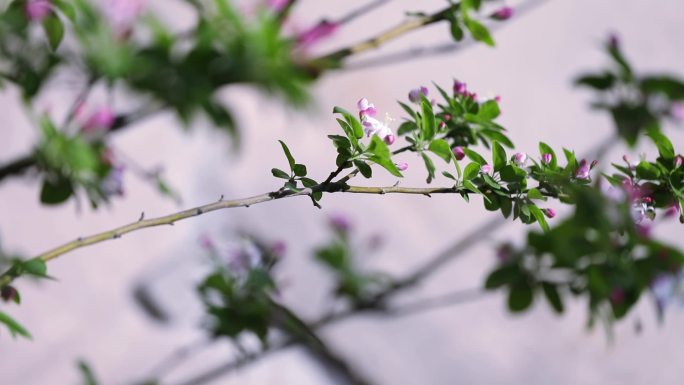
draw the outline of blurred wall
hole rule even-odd
[[[180,131],[173,116],[159,115],[116,137],[114,145],[149,168],[163,163],[169,181],[183,194],[183,208],[217,199],[247,196],[272,190],[276,185],[268,170],[285,164],[276,139],[285,139],[298,159],[306,162],[312,175],[326,176],[335,163],[327,135],[338,130],[330,112],[335,104],[351,109],[360,97],[369,97],[383,113],[402,116],[395,99],[404,99],[409,89],[432,82],[448,85],[455,76],[480,93],[502,95],[503,123],[520,149],[535,154],[537,141],[573,148],[580,154],[611,135],[612,125],[607,116],[592,114],[587,107],[588,94],[572,88],[571,79],[580,72],[607,64],[599,46],[609,31],[621,34],[627,53],[640,71],[669,71],[684,75],[684,3],[680,0],[551,0],[528,14],[515,18],[496,33],[497,49],[478,46],[453,54],[394,63],[381,67],[331,73],[314,87],[315,106],[307,111],[293,111],[249,88],[228,89],[224,95],[237,111],[244,138],[240,153],[231,152],[228,141],[205,125],[190,132]],[[331,195],[323,199],[323,210],[316,210],[307,199],[293,199],[211,214],[166,228],[151,229],[71,253],[49,265],[58,282],[20,283],[25,303],[11,312],[33,332],[35,341],[0,339],[0,385],[77,384],[76,358],[89,359],[105,384],[124,384],[145,375],[167,353],[202,336],[196,325],[197,306],[188,291],[199,270],[197,239],[200,234],[224,235],[240,227],[255,230],[272,238],[288,240],[289,252],[280,272],[287,285],[285,301],[312,318],[326,307],[327,275],[310,261],[310,250],[327,239],[323,224],[331,213],[345,213],[355,220],[359,234],[383,233],[387,244],[381,253],[365,263],[400,275],[454,242],[463,233],[496,215],[483,210],[478,199],[469,204],[453,197]],[[392,320],[360,317],[324,330],[324,335],[364,373],[378,384],[644,384],[681,384],[684,370],[674,358],[684,356],[684,313],[674,308],[663,326],[657,325],[649,300],[616,328],[612,344],[602,329],[587,332],[585,304],[575,302],[562,318],[554,315],[546,304],[536,304],[532,311],[516,317],[506,313],[504,297],[494,293],[482,301]],[[157,195],[152,188],[129,175],[126,198],[97,213],[70,203],[53,209],[38,205],[38,186],[32,178],[13,179],[0,185],[0,231],[5,249],[31,255],[71,239],[137,219],[143,210],[148,218],[177,210],[176,204]],[[297,349],[283,352],[213,383],[294,385],[331,383],[326,374]],[[491,246],[482,243],[420,288],[415,298],[480,286],[485,273],[495,263]],[[0,162],[28,151],[35,136],[12,89],[0,93]],[[443,6],[444,1],[396,1],[350,25],[319,49],[324,52],[395,24],[405,10],[428,10]],[[170,265],[169,272],[153,284],[154,292],[179,320],[159,329],[131,302],[131,285],[160,267]],[[294,13],[297,24],[305,25],[348,9],[364,1],[303,1]],[[384,53],[448,40],[447,27],[439,24],[385,46]],[[225,346],[207,351],[167,378],[181,379],[233,354]],[[405,157],[410,166],[405,186],[425,183],[419,158]],[[490,235],[492,240],[518,240],[525,228],[516,223]],[[161,0],[149,4],[171,20],[186,18],[182,11]],[[43,105],[62,110],[77,90],[67,88]],[[683,248],[680,226],[667,226],[657,231]],[[683,132],[668,128],[676,147],[683,148]],[[606,158],[619,159],[625,150],[618,146]],[[641,335],[633,330],[637,318],[644,324]]]

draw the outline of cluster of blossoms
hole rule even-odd
[[[384,122],[381,122],[376,119],[377,111],[376,107],[365,98],[363,98],[356,103],[359,111],[359,117],[363,126],[364,131],[367,137],[370,137],[376,135],[385,141],[389,145],[393,144],[395,140],[395,137],[392,131],[389,127],[389,123],[391,122],[391,118],[387,114]]]

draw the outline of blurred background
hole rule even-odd
[[[677,0],[550,0],[512,19],[495,33],[496,49],[478,45],[446,54],[393,61],[370,67],[374,56],[449,41],[447,25],[435,25],[388,44],[379,51],[355,58],[349,69],[328,73],[313,87],[314,105],[305,110],[294,110],[250,87],[230,87],[222,94],[235,111],[244,138],[238,151],[232,149],[229,139],[206,126],[192,131],[181,131],[173,115],[157,115],[114,137],[113,145],[148,169],[163,165],[168,182],[183,196],[180,206],[137,178],[126,174],[124,198],[101,210],[78,209],[73,202],[52,209],[39,204],[37,183],[29,177],[12,179],[0,184],[0,233],[4,249],[31,256],[74,238],[136,220],[144,210],[147,218],[218,199],[246,197],[277,189],[278,183],[270,174],[270,168],[287,166],[277,140],[284,139],[297,158],[308,165],[310,175],[323,179],[334,167],[334,153],[326,136],[339,130],[330,112],[335,104],[353,111],[358,98],[368,97],[383,115],[403,116],[395,100],[404,99],[410,89],[433,82],[449,87],[453,78],[462,80],[479,93],[501,95],[502,123],[520,150],[535,154],[538,141],[584,153],[613,134],[610,116],[592,113],[587,106],[588,94],[572,87],[572,79],[581,72],[606,65],[600,45],[611,31],[620,34],[627,54],[639,70],[683,73],[684,2]],[[284,283],[283,300],[304,315],[314,318],[325,309],[331,277],[311,260],[312,250],[327,239],[325,224],[332,213],[349,216],[358,235],[382,234],[385,247],[362,264],[400,276],[450,245],[479,224],[501,214],[483,211],[479,197],[469,204],[453,196],[373,196],[336,194],[324,197],[320,211],[307,199],[292,199],[212,213],[173,226],[140,231],[114,241],[79,250],[50,264],[50,273],[59,281],[19,282],[26,304],[12,312],[33,333],[34,341],[2,339],[0,346],[0,384],[14,385],[78,384],[77,359],[88,359],[104,384],[126,384],[146,376],[164,355],[203,336],[198,322],[201,309],[191,293],[203,267],[200,236],[225,237],[240,229],[287,241],[287,254],[277,274]],[[586,304],[575,302],[561,318],[540,303],[523,316],[509,316],[501,294],[491,294],[477,301],[394,319],[361,315],[322,330],[322,335],[363,374],[377,384],[452,384],[456,383],[539,384],[680,384],[684,371],[674,358],[684,356],[684,311],[669,311],[664,324],[657,324],[651,301],[644,301],[618,326],[611,342],[603,328],[586,329]],[[520,241],[525,225],[510,222],[405,298],[419,298],[451,291],[481,287],[486,271],[496,262],[494,245],[502,241]],[[209,383],[298,385],[338,383],[302,350],[292,347]],[[440,9],[443,0],[394,1],[348,25],[314,49],[323,53],[381,31],[401,20],[405,11]],[[12,87],[0,93],[0,163],[30,151],[36,136]],[[325,17],[333,17],[363,4],[366,0],[330,1],[301,0],[291,16],[293,25],[310,25]],[[161,327],[143,314],[132,298],[132,289],[140,281],[148,281],[152,293],[173,317],[173,322]],[[220,343],[165,377],[171,383],[231,358],[233,351]],[[189,22],[188,10],[167,0],[147,1],[150,10],[179,25]],[[45,108],[65,109],[79,90],[66,87],[41,100]],[[406,155],[409,168],[404,186],[423,186],[425,175],[420,159]],[[657,235],[683,248],[682,229],[673,223],[658,229]],[[682,131],[666,127],[676,148],[684,144]],[[620,144],[612,148],[606,159],[619,159],[627,150]],[[378,184],[394,184],[394,178],[379,172]],[[647,145],[630,155],[636,159],[639,151],[656,152]]]

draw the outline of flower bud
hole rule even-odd
[[[619,49],[620,44],[620,40],[619,36],[615,33],[611,33],[609,36],[608,41],[608,46],[612,49],[616,50]]]
[[[27,17],[29,21],[36,22],[40,22],[44,19],[50,14],[51,10],[51,4],[50,0],[28,0],[26,4],[24,9]]]
[[[581,180],[588,180],[590,177],[590,168],[586,160],[582,159],[579,165],[579,166],[575,172],[575,178]]]
[[[642,197],[642,202],[648,204],[652,203],[653,202],[653,198],[649,196],[644,196],[646,197]]]
[[[395,136],[391,134],[390,134],[384,137],[385,144],[392,145],[395,141]]]
[[[460,146],[458,146],[453,148],[453,152],[455,156],[456,159],[460,161],[460,160],[464,159],[465,155],[465,153],[462,147]]]
[[[409,166],[408,163],[404,162],[399,162],[401,163],[395,163],[396,167],[401,171],[405,171],[407,170]]]
[[[1,288],[0,293],[0,297],[3,301],[8,302],[14,301],[17,300],[18,296],[18,291],[13,287],[8,285]]]
[[[467,88],[466,83],[461,82],[457,80],[454,80],[453,87],[453,91],[454,95],[458,95],[465,96],[467,93]]]
[[[270,245],[270,251],[273,255],[277,257],[281,257],[284,256],[287,250],[287,244],[285,241],[279,240],[281,241],[277,241]]]
[[[521,152],[514,154],[514,161],[517,166],[522,167],[524,166],[527,160],[527,155],[524,153],[519,153]]]
[[[551,208],[547,208],[542,210],[545,215],[549,218],[554,218],[556,215],[556,211]]]
[[[623,303],[625,299],[625,293],[623,289],[619,288],[614,288],[611,292],[609,296],[609,301],[614,305],[619,305]]]
[[[426,87],[422,86],[420,88],[414,89],[409,92],[409,100],[414,103],[420,103],[421,99],[423,95],[426,97],[429,95],[429,91]]]
[[[337,231],[341,233],[346,233],[350,231],[352,227],[351,221],[345,216],[337,214],[330,217],[329,222],[332,228]]]
[[[486,174],[490,174],[492,171],[493,170],[491,165],[487,164],[483,164],[480,169],[481,173]]]
[[[553,159],[553,155],[550,153],[546,153],[542,155],[541,159],[543,164],[547,165],[551,164],[551,163]]]
[[[674,164],[675,168],[680,168],[684,162],[684,156],[680,155],[678,155],[675,157]]]
[[[95,111],[88,119],[83,126],[83,133],[90,133],[101,132],[109,130],[113,125],[115,121],[116,117],[114,113],[111,109],[107,107],[103,107]]]
[[[439,129],[442,130],[446,127],[446,123],[443,121],[442,120],[439,124]]]
[[[506,6],[499,9],[493,13],[490,17],[491,18],[498,21],[504,21],[510,19],[514,14],[514,9],[511,7]]]

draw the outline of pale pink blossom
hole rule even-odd
[[[40,22],[44,19],[50,14],[52,6],[50,0],[28,0],[25,5],[24,9],[27,17],[30,21],[35,22]]]

